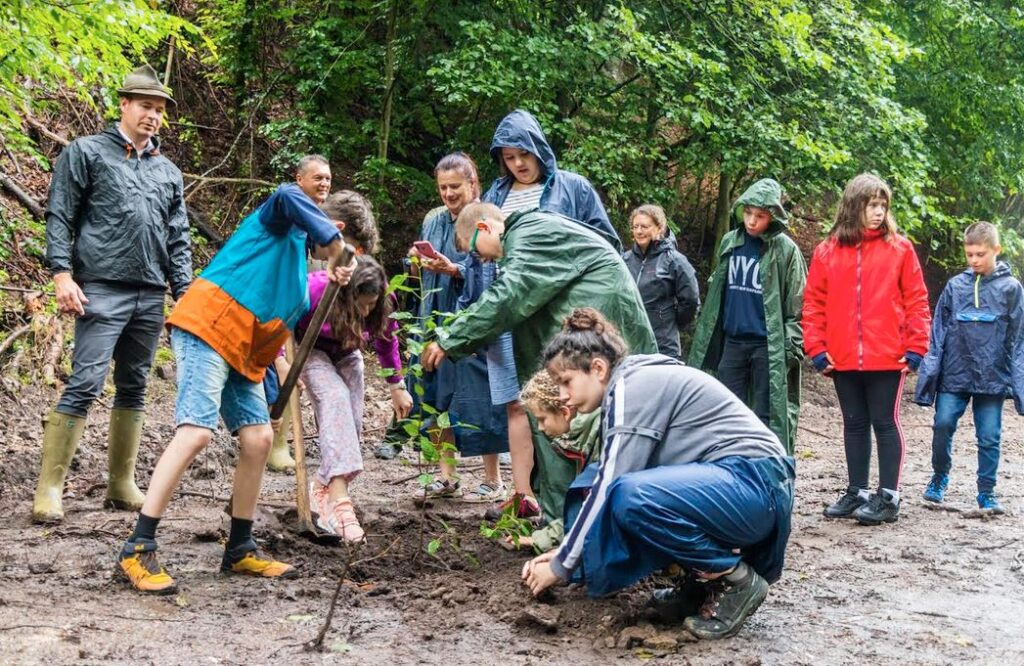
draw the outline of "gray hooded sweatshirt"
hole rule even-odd
[[[778,439],[743,402],[713,377],[667,356],[655,354],[628,356],[614,369],[602,405],[604,420],[602,436],[601,464],[597,478],[582,509],[552,562],[552,570],[564,580],[578,564],[586,536],[599,514],[611,483],[624,474],[662,466],[712,462],[733,456],[755,459],[787,456]]]

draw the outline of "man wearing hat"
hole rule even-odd
[[[137,511],[145,498],[135,484],[135,463],[140,441],[147,380],[164,321],[164,302],[168,284],[175,299],[185,292],[192,279],[192,262],[181,171],[160,152],[158,133],[167,107],[176,105],[168,89],[161,84],[153,68],[145,64],[128,75],[119,91],[121,119],[98,134],[75,139],[58,157],[52,178],[46,213],[47,258],[53,277],[59,309],[77,317],[71,378],[54,410],[45,419],[41,470],[31,514],[34,522],[56,523],[63,519],[62,496],[66,474],[85,426],[87,411],[103,389],[111,359],[114,363],[115,396],[110,421],[108,445],[109,476],[104,507]]]

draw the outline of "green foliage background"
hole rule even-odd
[[[620,230],[631,207],[651,201],[663,204],[692,256],[707,257],[728,223],[728,203],[754,179],[770,175],[785,184],[798,215],[825,226],[844,183],[859,171],[873,170],[894,185],[898,224],[939,264],[960,264],[959,233],[969,220],[995,219],[1004,225],[1009,253],[1019,256],[1024,144],[1024,11],[1016,0],[803,0],[599,1],[497,0],[487,3],[446,0],[196,0],[192,2],[44,2],[0,0],[0,130],[17,144],[24,109],[47,104],[45,91],[68,84],[85,100],[105,100],[121,76],[144,52],[158,69],[171,34],[200,66],[193,69],[218,91],[232,130],[249,128],[265,149],[247,164],[233,163],[236,173],[268,179],[284,178],[297,156],[310,151],[327,154],[341,180],[353,182],[373,199],[381,217],[386,259],[403,253],[424,212],[438,203],[430,171],[444,153],[461,148],[478,158],[485,186],[496,173],[487,152],[494,126],[512,108],[526,108],[539,116],[563,167],[578,171],[596,184]],[[183,104],[198,118],[201,99]]]

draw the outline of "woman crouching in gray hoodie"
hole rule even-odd
[[[601,462],[596,479],[560,548],[535,558],[524,565],[523,578],[535,596],[557,583],[583,579],[590,596],[601,596],[631,585],[654,572],[676,564],[688,573],[677,588],[656,592],[655,605],[683,619],[685,627],[698,638],[714,639],[735,635],[768,594],[768,585],[780,577],[790,529],[795,467],[775,435],[742,402],[713,377],[661,354],[626,356],[626,345],[612,325],[595,309],[575,309],[544,351],[545,364],[567,404],[584,413],[603,407]]]

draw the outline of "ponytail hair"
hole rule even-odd
[[[594,358],[603,357],[612,368],[628,354],[628,347],[614,326],[596,309],[588,307],[574,309],[564,321],[562,329],[546,346],[543,353],[544,364],[549,371],[559,371],[565,369],[589,371]]]
[[[457,151],[444,156],[437,164],[434,170],[435,180],[442,171],[451,171],[457,173],[470,183],[474,200],[480,197],[480,186],[477,166],[474,160],[468,155],[461,151]]]

